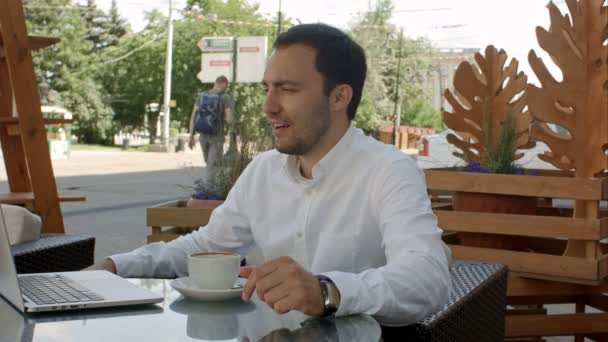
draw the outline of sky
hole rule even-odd
[[[530,76],[531,72],[528,66],[527,59],[528,52],[533,48],[549,64],[548,59],[537,43],[535,30],[538,25],[548,30],[549,16],[546,6],[549,0],[393,0],[395,7],[392,23],[403,28],[406,35],[413,37],[423,36],[428,37],[437,48],[484,48],[488,43],[505,50],[509,57],[516,57],[520,63],[520,68]],[[369,10],[375,0],[282,0],[282,12],[294,22],[322,22],[345,29],[356,13]],[[143,13],[156,8],[168,14],[169,0],[118,0],[119,13],[128,19],[135,31],[143,29]],[[256,0],[260,5],[260,12],[270,15],[278,12],[279,0]],[[108,9],[112,0],[97,0],[98,7]],[[174,0],[174,7],[181,8],[185,4],[185,0]],[[564,8],[563,0],[555,0],[560,8]]]

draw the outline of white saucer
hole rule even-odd
[[[207,290],[198,288],[190,277],[182,277],[171,281],[170,285],[176,290],[186,297],[196,300],[213,301],[220,301],[240,297],[247,279],[239,278],[238,277],[235,283],[236,288],[216,290]]]

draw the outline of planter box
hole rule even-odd
[[[161,241],[170,241],[182,235],[187,234],[200,227],[207,224],[214,208],[192,208],[186,207],[187,200],[178,200],[157,205],[146,209],[146,215],[147,225],[152,228],[151,234],[147,238],[147,243],[151,243]]]
[[[453,211],[449,203],[434,204],[434,209],[442,229],[449,231],[527,236],[529,252],[524,252],[456,245],[450,245],[455,259],[477,260],[508,265],[511,272],[521,276],[591,285],[596,285],[608,275],[608,256],[600,240],[608,237],[608,212],[599,209],[599,201],[608,199],[608,179],[592,178],[587,179],[575,178],[571,172],[540,170],[531,170],[539,175],[505,175],[462,172],[460,168],[425,169],[427,185],[430,192],[444,194],[455,191],[528,196],[538,197],[537,215],[525,215],[463,212]],[[573,218],[573,209],[553,207],[545,198],[574,199],[578,206],[586,207],[586,216]],[[583,240],[581,253],[564,255],[567,240]]]

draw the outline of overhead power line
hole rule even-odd
[[[158,41],[162,36],[166,35],[166,32],[162,33],[156,37],[144,43],[140,46],[128,52],[122,56],[103,62],[103,64],[111,64],[122,60],[129,57],[130,56],[136,52],[142,49],[156,41]]]
[[[214,18],[200,14],[192,14],[191,17],[196,19],[209,21],[211,22],[227,24],[231,24],[249,26],[275,27],[277,25],[272,23],[255,22],[235,20],[220,19]]]
[[[427,12],[448,11],[453,10],[453,8],[449,8],[445,7],[447,8],[416,8],[408,9],[394,10],[390,12],[392,13],[414,13]],[[331,12],[325,14],[327,15],[354,15],[369,14],[374,13],[377,11],[375,10],[371,10],[367,11],[359,11],[347,13],[341,12]]]

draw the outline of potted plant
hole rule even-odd
[[[445,96],[452,107],[452,111],[443,111],[444,123],[456,133],[447,135],[447,140],[461,151],[453,154],[465,160],[466,166],[460,171],[512,175],[526,173],[523,169],[517,165],[517,160],[524,155],[520,150],[534,147],[534,142],[530,140],[529,129],[532,120],[530,115],[526,110],[526,93],[527,79],[523,72],[517,72],[518,62],[514,59],[504,68],[507,56],[504,50],[499,51],[492,46],[487,46],[484,56],[478,53],[475,57],[477,68],[466,61],[460,64],[455,74],[454,83],[456,95],[447,89]],[[533,215],[536,210],[536,197],[489,193],[456,191],[452,198],[452,207],[454,211],[503,213]],[[517,236],[469,232],[459,232],[462,245],[504,249],[524,249],[525,243]]]
[[[226,154],[216,165],[212,170],[208,170],[207,177],[200,178],[194,181],[194,190],[190,198],[187,203],[187,207],[198,208],[214,208],[222,204],[240,175],[254,158],[256,154],[267,149],[265,143],[257,143],[252,141],[244,140],[241,144],[240,151],[232,151]]]
[[[269,146],[266,139],[249,140],[241,135],[241,142],[240,151],[229,151],[208,176],[194,181],[194,186],[190,187],[191,195],[189,199],[172,201],[147,208],[146,213],[147,225],[151,227],[152,233],[147,238],[148,243],[160,241],[170,241],[199,227],[207,224],[213,210],[223,203],[228,193],[242,172],[253,159],[257,153],[267,150]]]

